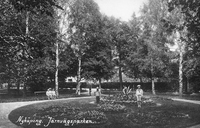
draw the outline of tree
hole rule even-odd
[[[132,18],[129,22],[129,26],[131,31],[130,30],[131,37],[129,42],[128,43],[127,48],[126,46],[127,51],[129,51],[125,59],[125,65],[126,63],[125,70],[125,74],[130,77],[133,78],[139,78],[142,83],[142,79],[143,75],[141,69],[140,71],[140,66],[142,63],[142,58],[144,58],[145,54],[144,54],[145,52],[144,51],[146,50],[144,46],[143,48],[143,43],[140,38],[139,38],[142,32],[140,28],[141,25],[140,18],[135,16],[135,15],[133,12]]]
[[[80,83],[82,76],[81,78],[82,64],[82,59],[85,52],[89,47],[88,43],[90,43],[93,38],[96,37],[96,30],[99,30],[99,26],[98,24],[100,16],[99,8],[97,4],[92,0],[76,0],[70,2],[68,17],[69,23],[69,29],[68,34],[69,32],[69,38],[70,42],[78,61],[77,80],[76,94],[80,95],[80,89],[81,83]]]
[[[128,52],[126,48],[127,48],[128,42],[130,37],[131,37],[130,33],[130,29],[127,23],[125,22],[120,21],[119,19],[114,19],[116,18],[112,17],[107,19],[109,20],[107,27],[106,33],[108,36],[109,42],[111,43],[112,49],[112,54],[113,58],[112,58],[115,64],[118,68],[119,79],[120,83],[120,88],[122,91],[122,84],[123,82],[122,77],[122,73],[124,69],[123,69],[125,66],[125,59],[126,55]]]
[[[199,48],[200,48],[198,44],[200,37],[197,33],[199,33],[199,29],[196,29],[200,26],[199,19],[199,8],[200,2],[195,0],[193,1],[181,0],[183,1],[177,0],[178,1],[173,0],[171,1],[170,1],[168,5],[169,7],[169,11],[171,14],[175,14],[173,13],[178,12],[179,15],[176,15],[177,18],[176,23],[172,22],[169,19],[168,22],[168,28],[172,31],[176,31],[176,32],[180,38],[179,41],[183,45],[179,45],[180,47],[182,46],[184,50],[183,52],[180,52],[180,64],[182,60],[182,64],[184,67],[182,66],[182,73],[184,70],[184,75],[186,75],[188,81],[194,77],[199,76],[198,60],[199,56]],[[182,84],[180,83],[180,88],[179,93],[180,91],[180,96],[182,96]],[[182,78],[180,76],[180,81],[181,83]],[[183,59],[181,59],[181,56],[183,56]],[[181,15],[181,19],[180,17]]]
[[[99,81],[99,88],[101,88],[101,81],[102,79],[107,80],[112,76],[113,72],[112,52],[111,46],[112,47],[111,43],[108,39],[107,33],[104,32],[107,31],[108,28],[107,28],[106,24],[108,20],[106,16],[102,16],[102,19],[99,19],[100,28],[99,29],[96,33],[97,36],[91,40],[92,41],[88,44],[90,48],[86,51],[84,56],[83,57],[83,77],[87,79],[94,79]]]
[[[142,61],[141,71],[148,77],[151,78],[152,84],[152,92],[155,96],[155,83],[154,85],[155,78],[164,77],[165,71],[167,70],[166,65],[169,61],[167,54],[169,50],[169,49],[166,45],[168,42],[166,30],[163,25],[164,25],[161,21],[167,14],[168,10],[167,9],[167,5],[166,1],[164,1],[151,0],[148,4],[144,5],[144,6],[141,11],[142,11],[141,20],[142,18],[142,23],[141,27],[142,29],[142,33],[140,37],[139,37],[143,43],[144,51],[145,52]]]
[[[54,0],[35,1],[29,0],[24,1],[20,0],[9,0],[9,1],[14,8],[15,9],[20,13],[22,14],[25,13],[25,33],[23,35],[27,38],[23,45],[24,45],[24,47],[27,52],[27,53],[25,54],[29,54],[28,51],[30,51],[30,49],[28,49],[29,42],[30,32],[29,27],[30,23],[29,23],[30,18],[30,14],[44,14],[44,13],[50,16],[54,15],[52,13],[52,7],[55,6],[59,8],[61,8],[62,7],[58,6]],[[24,84],[24,95],[25,97],[26,88],[26,84]],[[25,68],[24,72],[25,71],[24,73],[27,72]],[[28,66],[24,63],[25,64],[24,67]]]

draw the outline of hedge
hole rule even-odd
[[[122,85],[125,86],[136,89],[137,87],[137,85],[141,85],[141,87],[144,91],[148,91],[152,89],[152,83],[150,82],[146,83],[136,82],[123,82]],[[158,91],[163,92],[170,91],[172,90],[172,86],[169,86],[172,84],[165,82],[155,82],[155,90]],[[101,86],[102,89],[120,89],[120,83],[118,82],[104,82],[106,83],[102,83]],[[59,88],[76,88],[77,83],[75,82],[59,82]],[[50,82],[48,83],[47,83],[42,86],[40,84],[40,88],[37,87],[39,86],[35,86],[35,88],[42,90],[46,90],[48,88],[55,88],[55,84],[54,82]],[[81,82],[81,88],[88,88],[90,87],[95,88],[99,85],[95,84],[88,84],[85,82]],[[33,85],[32,86],[33,88]]]
[[[150,82],[146,83],[136,82],[123,82],[122,85],[128,87],[136,89],[137,87],[137,85],[141,85],[141,88],[145,91],[151,90],[152,88],[152,83]],[[169,91],[172,89],[168,83],[166,82],[155,82],[155,90],[162,92]],[[105,82],[107,83],[102,83],[101,86],[102,89],[120,89],[120,83],[118,82]]]

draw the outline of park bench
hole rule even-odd
[[[34,92],[35,96],[36,96],[40,94],[46,94],[46,91],[36,91]]]

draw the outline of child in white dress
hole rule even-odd
[[[49,101],[52,97],[51,94],[52,96],[51,92],[51,88],[49,88],[46,92],[46,94],[48,98]]]
[[[139,88],[137,89],[136,90],[136,95],[138,107],[141,108],[141,101],[142,103],[141,99],[143,95],[143,90],[141,89],[141,85],[136,86]]]

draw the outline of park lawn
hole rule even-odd
[[[198,105],[197,105],[169,100],[162,98],[153,98],[153,100],[156,103],[151,105],[143,105],[141,109],[137,108],[136,104],[127,104],[117,105],[116,111],[106,111],[99,109],[103,104],[98,105],[94,103],[95,101],[94,97],[78,99],[72,100],[73,99],[68,100],[56,101],[56,100],[43,103],[39,103],[26,106],[17,109],[12,111],[9,115],[9,119],[14,123],[22,126],[25,128],[40,128],[45,127],[44,125],[49,128],[64,128],[66,123],[62,122],[58,123],[52,122],[47,125],[50,119],[63,120],[63,119],[70,120],[84,119],[89,121],[78,125],[77,126],[75,122],[73,126],[72,126],[72,122],[69,126],[77,128],[78,127],[83,128],[81,127],[89,128],[87,127],[96,128],[133,128],[131,127],[138,128],[182,128],[195,125],[200,123],[200,112],[199,114],[200,109]],[[44,121],[36,126],[36,122],[29,123],[21,121],[26,117],[26,121],[33,119],[38,119],[37,121]],[[117,109],[121,107],[121,106],[125,106],[125,111],[120,111],[123,109]],[[157,105],[156,104],[157,103],[161,104],[161,106]],[[107,110],[111,110],[110,108]]]

